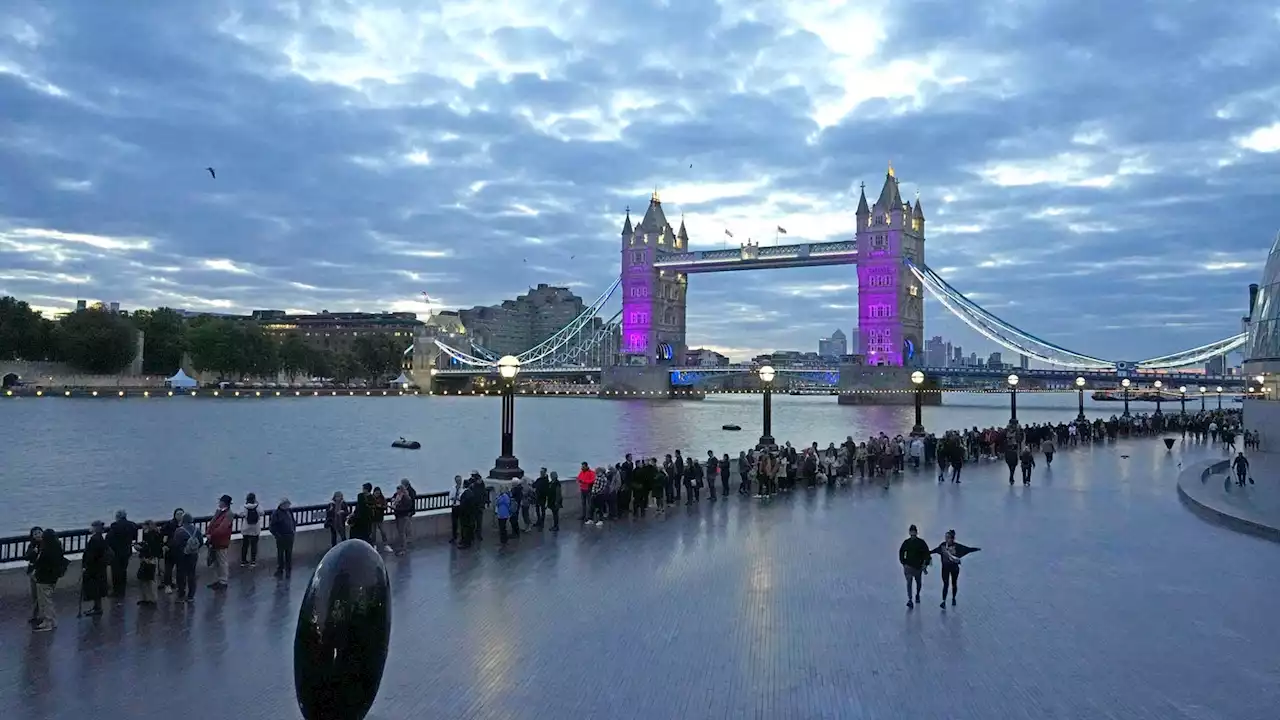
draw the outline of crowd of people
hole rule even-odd
[[[1039,458],[1049,467],[1058,449],[1134,436],[1150,436],[1170,432],[1223,444],[1231,452],[1241,431],[1239,410],[1216,410],[1183,415],[1142,414],[1094,420],[971,429],[893,437],[881,432],[857,443],[851,438],[821,450],[816,442],[802,449],[786,444],[740,451],[735,459],[708,450],[703,461],[677,450],[661,459],[627,456],[608,467],[582,462],[576,477],[581,524],[599,527],[607,521],[667,513],[671,507],[728,499],[735,478],[737,495],[769,501],[798,487],[841,486],[854,482],[888,482],[907,468],[936,467],[938,482],[959,483],[964,464],[1001,459],[1008,465],[1010,485],[1020,467],[1022,483],[1029,485]],[[94,520],[81,560],[80,602],[91,605],[82,615],[101,615],[106,597],[124,602],[133,555],[139,557],[134,573],[141,608],[157,606],[160,591],[182,604],[194,603],[200,555],[215,574],[208,587],[216,591],[228,588],[234,520],[240,519],[240,566],[256,568],[259,536],[265,531],[275,537],[277,577],[290,577],[296,521],[287,497],[268,510],[250,492],[237,510],[230,495],[220,496],[213,517],[202,531],[191,513],[178,507],[168,521],[135,523],[121,509],[110,526]],[[492,507],[500,545],[534,529],[558,532],[565,498],[558,473],[542,468],[535,479],[500,483],[495,493],[477,471],[453,481],[450,542],[463,550],[481,542],[488,508]],[[368,542],[379,550],[403,555],[411,545],[416,492],[406,478],[388,498],[380,488],[366,482],[353,504],[336,492],[327,506],[324,523],[333,545],[349,538]],[[34,527],[26,554],[32,594],[32,629],[41,633],[57,626],[53,589],[71,567],[55,529]],[[960,558],[978,549],[955,544],[952,530],[944,543],[924,554],[909,537],[899,557],[907,574],[909,604],[918,603],[919,579],[934,554],[942,557],[944,597],[949,587],[954,605]],[[1245,449],[1256,446],[1256,435],[1243,430]],[[1247,469],[1247,461],[1233,464],[1238,474]],[[387,519],[393,519],[394,536],[387,532]]]

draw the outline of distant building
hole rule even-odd
[[[989,355],[986,363],[987,367],[998,368],[1004,365],[1001,352],[994,352]]]
[[[685,354],[683,364],[687,366],[708,367],[724,367],[730,365],[730,359],[726,356],[713,350],[702,348],[688,350]]]
[[[550,286],[544,283],[525,294],[492,306],[479,306],[458,312],[461,323],[479,344],[498,355],[519,355],[551,336],[579,316],[586,308],[581,298],[567,288]]]
[[[818,343],[818,356],[825,358],[836,359],[848,353],[848,345],[847,338],[841,330],[836,329],[830,337],[820,339]]]
[[[1029,357],[1024,354],[1020,354],[1019,359],[1019,367],[1024,370],[1029,369]]]
[[[77,300],[76,303],[76,308],[75,306],[76,311],[83,311],[87,309],[87,300]]]
[[[1220,355],[1212,358],[1205,363],[1204,370],[1207,375],[1227,375],[1227,364],[1225,355]]]
[[[949,343],[946,343],[941,336],[934,336],[926,342],[925,349],[925,365],[931,367],[943,367],[947,366],[949,358]]]
[[[412,343],[414,336],[423,324],[414,313],[406,312],[371,313],[331,313],[325,310],[318,314],[289,315],[282,311],[260,310],[252,313],[249,318],[260,323],[264,330],[277,336],[294,335],[302,338],[307,345],[317,349],[338,352],[350,350],[355,339],[363,335],[382,335],[396,338],[405,349]]]

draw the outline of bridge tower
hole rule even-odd
[[[858,296],[859,308],[857,349],[870,365],[907,366],[924,365],[924,317],[923,288],[903,262],[905,257],[920,265],[924,262],[925,221],[919,199],[912,205],[903,201],[894,169],[890,165],[879,198],[869,207],[863,186],[857,210]]]
[[[622,364],[627,365],[660,365],[680,362],[686,350],[686,313],[687,279],[686,274],[656,269],[653,265],[667,254],[688,252],[688,236],[683,220],[678,231],[673,230],[664,213],[659,196],[656,190],[641,221],[633,227],[628,210],[621,234],[622,302]]]

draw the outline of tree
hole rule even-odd
[[[332,360],[332,376],[334,380],[340,383],[346,383],[355,378],[360,376],[361,371],[361,367],[357,358],[350,353],[343,352],[334,356]]]
[[[0,360],[24,360],[37,361],[58,359],[59,351],[56,340],[54,323],[29,306],[25,301],[19,301],[12,297],[0,297]]]
[[[268,335],[256,324],[216,319],[210,321],[193,324],[185,337],[192,357],[192,363],[196,370],[215,372],[223,378],[240,379],[247,376],[265,378],[275,375],[279,368],[279,358],[277,344],[274,338]]]
[[[185,320],[178,312],[166,307],[153,310],[141,310],[133,313],[132,319],[136,327],[144,333],[143,364],[144,373],[171,374],[181,366],[183,356],[187,349]]]
[[[359,366],[359,375],[373,381],[383,380],[389,375],[398,374],[403,353],[408,345],[391,336],[378,334],[358,336],[353,343],[353,354]]]
[[[66,316],[58,323],[56,335],[64,359],[74,367],[86,372],[101,374],[117,373],[126,368],[135,358],[137,331],[127,319],[118,314],[94,309],[77,311]]]
[[[287,374],[291,380],[300,373],[308,370],[309,352],[308,347],[298,335],[292,333],[285,336],[280,343],[278,354],[280,370]]]
[[[304,368],[309,377],[325,379],[334,377],[334,359],[333,354],[325,350],[308,347],[306,349]]]

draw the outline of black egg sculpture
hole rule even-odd
[[[376,698],[387,659],[391,626],[391,603],[389,579],[383,560],[370,544],[360,540],[346,540],[327,552],[311,578],[300,608],[294,643],[294,674],[295,692],[304,720],[363,720]]]

